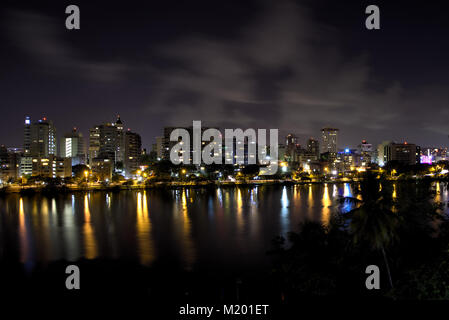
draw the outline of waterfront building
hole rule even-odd
[[[320,152],[319,145],[319,141],[311,137],[311,138],[308,139],[307,144],[307,153],[311,155],[315,155],[317,160],[318,160]]]
[[[89,164],[92,164],[95,158],[108,159],[115,165],[119,162],[123,164],[125,155],[124,146],[125,141],[123,129],[123,124],[119,115],[115,123],[105,123],[94,127],[90,129],[89,138]]]
[[[326,127],[321,130],[322,135],[321,136],[321,153],[325,153],[328,152],[333,153],[337,153],[338,147],[338,137],[339,129]]]
[[[91,167],[93,160],[99,156],[100,148],[100,130],[99,126],[95,126],[89,130],[89,137],[88,158],[88,163]]]
[[[373,148],[372,144],[368,143],[366,140],[362,140],[361,144],[358,147],[358,151],[360,155],[361,164],[363,167],[370,166],[368,165],[372,162],[373,156]]]
[[[86,158],[84,143],[83,135],[79,132],[74,127],[72,131],[73,132],[65,134],[61,142],[60,155],[63,157],[71,158],[72,167],[73,166],[81,164],[86,164],[85,158]]]
[[[396,161],[403,164],[411,165],[415,164],[420,163],[420,159],[421,151],[419,146],[405,142],[403,143],[396,143],[392,142],[385,146],[384,147],[384,157],[385,163],[392,161]]]
[[[26,116],[25,120],[24,131],[24,156],[41,157],[47,157],[51,155],[57,155],[57,150],[56,129],[51,121],[44,117],[36,122],[32,123],[30,118]]]
[[[138,168],[140,164],[140,160],[142,153],[141,142],[141,138],[139,134],[127,130],[124,135],[125,142],[124,143],[124,154],[125,152],[124,165],[125,175],[130,177]]]
[[[40,157],[32,158],[32,176],[40,176],[54,178],[58,177],[63,178],[72,177],[72,171],[71,158],[66,158],[58,157],[51,155],[47,157]]]
[[[100,181],[105,181],[112,178],[112,174],[114,169],[114,164],[112,160],[108,159],[94,158],[91,165],[92,174],[97,177]]]

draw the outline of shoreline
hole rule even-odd
[[[51,186],[33,185],[29,186],[15,185],[4,186],[0,188],[0,194],[10,194],[17,193],[24,194],[47,193],[68,193],[73,192],[110,191],[117,192],[122,191],[143,190],[164,188],[168,189],[189,188],[205,188],[212,187],[217,188],[226,187],[255,186],[278,185],[298,185],[321,184],[357,183],[359,183],[361,179],[344,179],[324,181],[297,181],[290,179],[275,179],[271,180],[252,180],[230,181],[216,181],[186,182],[178,181],[146,183],[131,185],[113,184],[105,185],[98,183],[92,183],[87,186],[71,185]],[[391,181],[418,181],[424,179],[429,179],[433,181],[447,181],[446,179],[425,177],[426,178],[400,179],[388,179]]]

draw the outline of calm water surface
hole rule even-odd
[[[266,252],[269,248],[273,237],[297,229],[300,222],[306,219],[328,223],[331,212],[336,209],[335,201],[340,196],[352,196],[351,184],[326,185],[266,186],[245,188],[193,189],[79,193],[49,197],[41,195],[25,196],[15,194],[0,198],[0,260],[21,261],[30,270],[38,263],[43,264],[62,259],[73,261],[83,258],[92,259],[96,258],[133,259],[144,265],[150,266],[158,262],[169,263],[188,270],[202,268],[234,268],[241,269],[267,266],[269,262]],[[447,203],[448,191],[437,184],[437,200]]]

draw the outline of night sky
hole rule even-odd
[[[0,104],[1,108],[0,143],[9,146],[22,146],[22,127],[25,115],[30,115],[34,121],[43,116],[53,120],[60,136],[76,126],[87,136],[89,127],[113,120],[120,114],[125,126],[141,134],[144,145],[148,150],[165,125],[190,126],[193,120],[202,120],[204,125],[225,128],[279,128],[282,135],[291,132],[299,134],[302,144],[308,136],[318,137],[322,126],[340,127],[341,139],[338,147],[355,146],[363,139],[375,144],[387,140],[406,141],[424,146],[449,146],[449,5],[435,1],[277,1],[169,1],[30,1],[0,2]],[[372,31],[365,28],[365,7],[370,4],[379,5],[381,14],[381,29]],[[65,7],[70,4],[79,5],[81,13],[81,30],[65,29]]]

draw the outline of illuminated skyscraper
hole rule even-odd
[[[93,163],[93,159],[97,158],[99,156],[100,146],[100,131],[99,126],[95,126],[89,130],[89,139],[88,158],[88,162],[91,167]]]
[[[126,176],[131,176],[138,168],[140,163],[140,159],[142,151],[141,144],[141,138],[139,134],[132,132],[128,130],[124,134],[124,167]]]
[[[29,116],[27,116],[25,117],[24,128],[24,142],[23,146],[24,150],[24,156],[28,156],[30,155],[31,141],[31,121]]]
[[[325,153],[328,152],[333,153],[337,153],[338,143],[338,135],[339,129],[333,128],[324,128],[321,130],[322,134],[321,149],[321,153]]]
[[[124,140],[123,123],[118,115],[116,123],[106,123],[94,127],[90,129],[89,138],[89,164],[96,158],[108,159],[115,163],[124,161]]]
[[[41,119],[34,123],[31,123],[30,117],[26,117],[25,121],[24,134],[24,150],[25,156],[40,157],[47,157],[50,155],[55,155],[55,157],[57,153],[56,140],[56,130],[52,122],[45,117]]]
[[[317,140],[313,138],[309,138],[307,144],[307,153],[317,156],[317,159],[319,156],[319,152],[320,154],[319,148],[319,144],[318,140]]]
[[[61,149],[60,153],[62,157],[71,158],[72,166],[80,164],[85,164],[85,152],[83,135],[74,128],[71,133],[65,134],[61,142]]]

